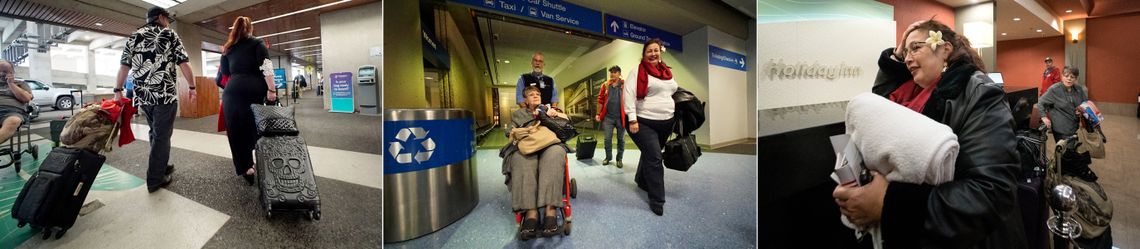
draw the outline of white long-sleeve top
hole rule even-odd
[[[628,121],[636,121],[638,117],[653,120],[668,120],[673,117],[675,109],[675,104],[672,97],[678,87],[677,83],[673,79],[667,80],[660,79],[648,74],[647,91],[645,98],[638,100],[636,95],[637,91],[637,77],[639,73],[639,67],[634,67],[628,75],[623,87],[625,108]]]

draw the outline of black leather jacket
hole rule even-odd
[[[958,137],[960,150],[956,161],[953,180],[937,186],[892,182],[888,187],[883,204],[881,224],[885,248],[1026,248],[1026,242],[1020,211],[1016,197],[1016,177],[1019,171],[1019,162],[1011,112],[1004,99],[1004,91],[974,65],[962,62],[951,62],[925,106],[922,114],[950,127]],[[879,60],[880,71],[873,88],[874,93],[886,97],[905,82],[911,80],[912,76],[904,64],[891,58],[892,48],[884,51]]]

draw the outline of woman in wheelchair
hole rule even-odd
[[[525,155],[519,148],[518,144],[520,139],[515,130],[527,126],[528,121],[536,119],[540,110],[541,95],[538,88],[532,86],[524,89],[525,107],[512,113],[511,132],[517,136],[510,136],[512,140],[499,154],[504,158],[503,173],[506,177],[506,183],[511,194],[511,208],[516,212],[524,212],[524,218],[519,231],[519,237],[524,240],[535,238],[540,231],[542,236],[551,236],[558,233],[557,209],[563,207],[563,189],[567,148],[565,144],[560,141]],[[551,117],[568,118],[565,114],[551,108],[545,113]],[[537,232],[539,211],[540,207],[543,211],[542,230]]]

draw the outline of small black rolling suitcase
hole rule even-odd
[[[1046,202],[1044,180],[1046,164],[1046,146],[1048,138],[1044,127],[1040,127],[1036,130],[1020,130],[1016,132],[1017,144],[1017,149],[1019,153],[1022,169],[1018,184],[1018,200],[1026,236],[1028,248],[1047,248],[1050,234],[1046,222],[1049,216],[1048,208]]]
[[[595,150],[597,146],[597,141],[594,136],[588,135],[582,135],[577,138],[576,157],[579,160],[591,159],[594,155]]]
[[[57,239],[63,236],[74,224],[85,199],[91,188],[92,184],[106,159],[104,156],[82,149],[60,147],[52,150],[43,161],[39,169],[26,183],[16,199],[12,209],[12,215],[17,221],[18,228],[30,224],[34,230],[42,230],[44,239],[51,237],[53,231]]]
[[[320,201],[310,157],[303,139],[298,136],[268,136],[259,138],[256,145],[256,167],[258,182],[260,186],[262,203],[268,217],[281,211],[294,211],[305,212],[311,220],[320,220]]]

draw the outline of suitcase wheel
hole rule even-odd
[[[59,239],[68,231],[66,230],[61,230],[61,231],[56,232],[54,237],[58,240]]]
[[[51,237],[51,230],[45,228],[42,233],[42,237],[41,235],[42,240],[46,240]]]
[[[266,214],[266,218],[269,219],[267,218],[272,218],[272,211],[268,211],[267,209]]]
[[[571,234],[572,224],[571,222],[566,222],[564,225],[563,230],[563,234],[567,236]]]
[[[18,228],[22,228],[28,224],[22,221],[18,221],[17,226]]]
[[[577,193],[577,188],[576,179],[572,178],[570,182],[570,197],[576,199]]]
[[[310,221],[311,220],[320,220],[321,215],[319,210],[313,209],[315,210],[310,210],[308,213]]]

